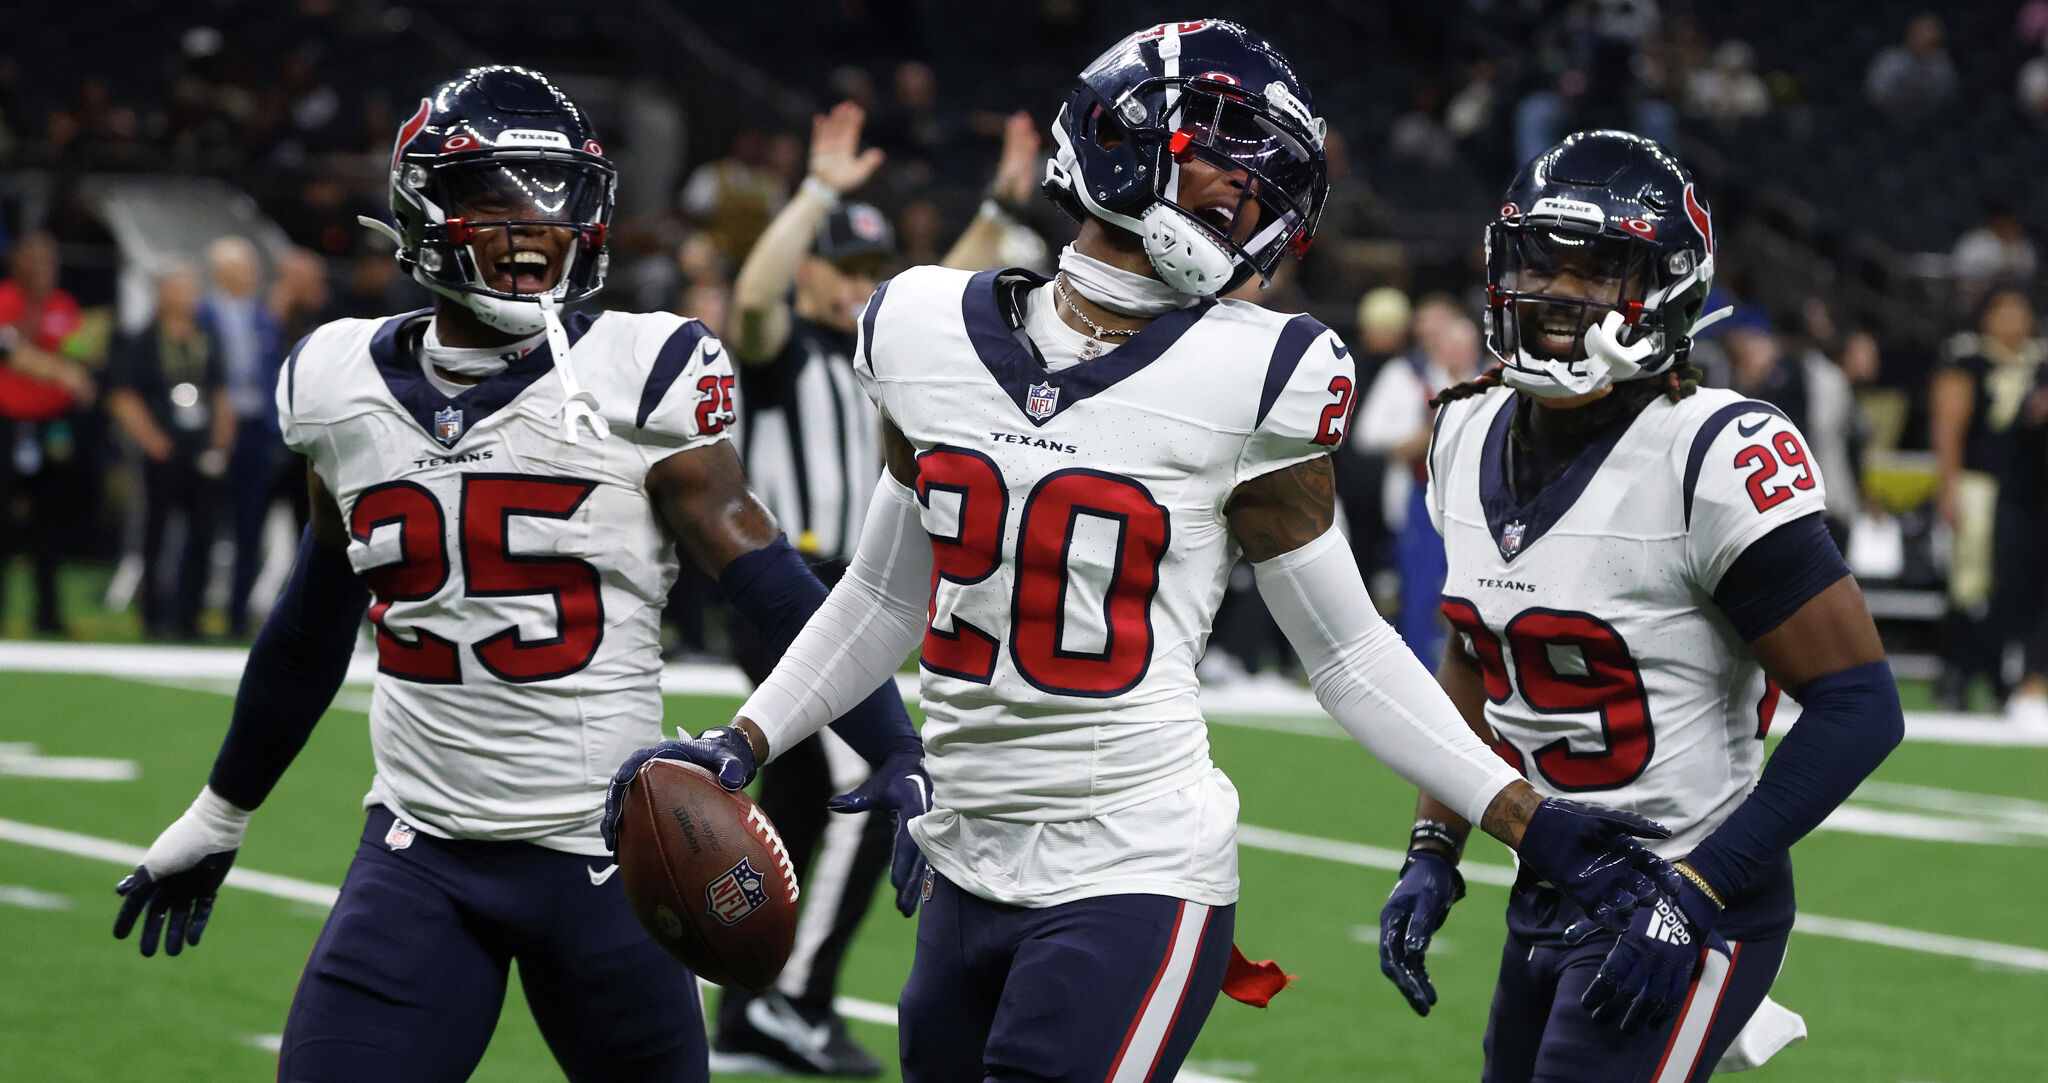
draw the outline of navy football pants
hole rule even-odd
[[[1159,895],[1113,895],[1034,910],[991,902],[967,893],[933,872],[931,893],[921,907],[915,959],[898,1006],[904,1083],[1011,1083],[1015,1081],[1082,1081],[1121,1083],[1173,1079],[1218,995],[1229,959],[1235,906],[1213,907]]]
[[[1766,995],[1784,959],[1786,936],[1730,943],[1729,959],[1704,951],[1685,1005],[1675,1019],[1626,1037],[1616,1027],[1596,1025],[1579,1000],[1617,938],[1604,931],[1573,947],[1557,943],[1533,944],[1511,933],[1507,938],[1485,1039],[1484,1083],[1702,1083]]]
[[[393,814],[372,808],[355,858],[304,972],[284,1030],[278,1077],[282,1083],[435,1083],[466,1080],[483,1054],[500,1013],[510,961],[518,960],[521,982],[539,1028],[571,1082],[702,1083],[708,1076],[702,1009],[693,975],[662,952],[633,917],[616,874],[603,877],[610,862],[523,844],[435,839],[423,833],[393,833]]]

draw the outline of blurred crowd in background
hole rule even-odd
[[[303,505],[303,466],[279,444],[270,387],[291,344],[322,320],[398,313],[429,302],[355,216],[385,216],[386,169],[397,124],[430,87],[473,62],[519,62],[549,73],[593,116],[622,175],[605,306],[693,315],[725,334],[735,272],[805,174],[811,116],[845,100],[866,110],[863,142],[886,156],[859,196],[893,221],[893,267],[937,261],[975,220],[999,225],[1001,263],[1048,269],[1073,228],[1042,199],[989,189],[1015,111],[1043,133],[1078,68],[1121,35],[1162,19],[1210,13],[1245,20],[1292,54],[1329,122],[1331,199],[1314,249],[1247,300],[1316,316],[1346,336],[1368,387],[1339,466],[1348,530],[1381,605],[1426,660],[1440,649],[1441,548],[1418,506],[1431,393],[1491,365],[1480,330],[1481,232],[1513,170],[1566,132],[1625,127],[1673,145],[1715,210],[1721,303],[1736,307],[1696,351],[1709,380],[1778,405],[1807,432],[1829,486],[1828,515],[1906,676],[1928,678],[1941,705],[2048,718],[2048,345],[2036,323],[2043,285],[2033,238],[2048,228],[2048,0],[1968,5],[1964,11],[1835,1],[1787,5],[1639,0],[1308,0],[1273,11],[1226,1],[1193,13],[1153,1],[1024,0],[1000,8],[910,0],[761,0],[743,5],[645,0],[192,1],[103,0],[12,27],[0,68],[0,349],[0,583],[5,634],[87,638],[127,626],[163,640],[246,637],[285,574]],[[1221,616],[1205,679],[1269,680],[1292,662],[1247,591]],[[676,651],[721,652],[720,620],[685,602]]]

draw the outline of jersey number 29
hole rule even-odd
[[[1621,636],[1610,624],[1587,613],[1531,608],[1508,620],[1503,633],[1513,653],[1516,680],[1524,700],[1539,714],[1599,713],[1605,748],[1594,752],[1574,751],[1562,737],[1534,751],[1532,758],[1545,777],[1560,789],[1570,791],[1613,789],[1633,781],[1649,763],[1655,742],[1650,707],[1638,665]],[[1488,698],[1495,703],[1504,703],[1514,692],[1500,639],[1484,622],[1475,606],[1466,599],[1444,596],[1440,607],[1456,631],[1470,638]],[[1528,773],[1522,752],[1501,738],[1494,747],[1516,770]],[[1578,664],[1560,668],[1553,647],[1575,656]]]

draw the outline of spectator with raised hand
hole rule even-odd
[[[236,422],[219,345],[199,322],[200,284],[196,270],[175,264],[158,277],[156,318],[116,349],[108,375],[108,411],[143,453],[146,509],[141,590],[144,630],[151,639],[197,639],[199,613],[217,515],[218,485],[235,438]],[[181,513],[186,523],[177,576],[169,599],[158,574],[171,513]]]
[[[1018,110],[1003,121],[1002,147],[996,172],[974,219],[941,261],[942,265],[962,269],[985,269],[1002,265],[1005,241],[1015,229],[1025,228],[1019,220],[1027,213],[1044,165],[1039,132],[1028,111]]]

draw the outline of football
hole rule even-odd
[[[668,953],[699,976],[716,984],[759,991],[773,984],[791,953],[798,914],[799,885],[785,846],[771,821],[744,792],[727,792],[708,771],[695,765],[655,758],[642,765],[628,794],[618,831],[617,860],[623,888],[641,924]]]

